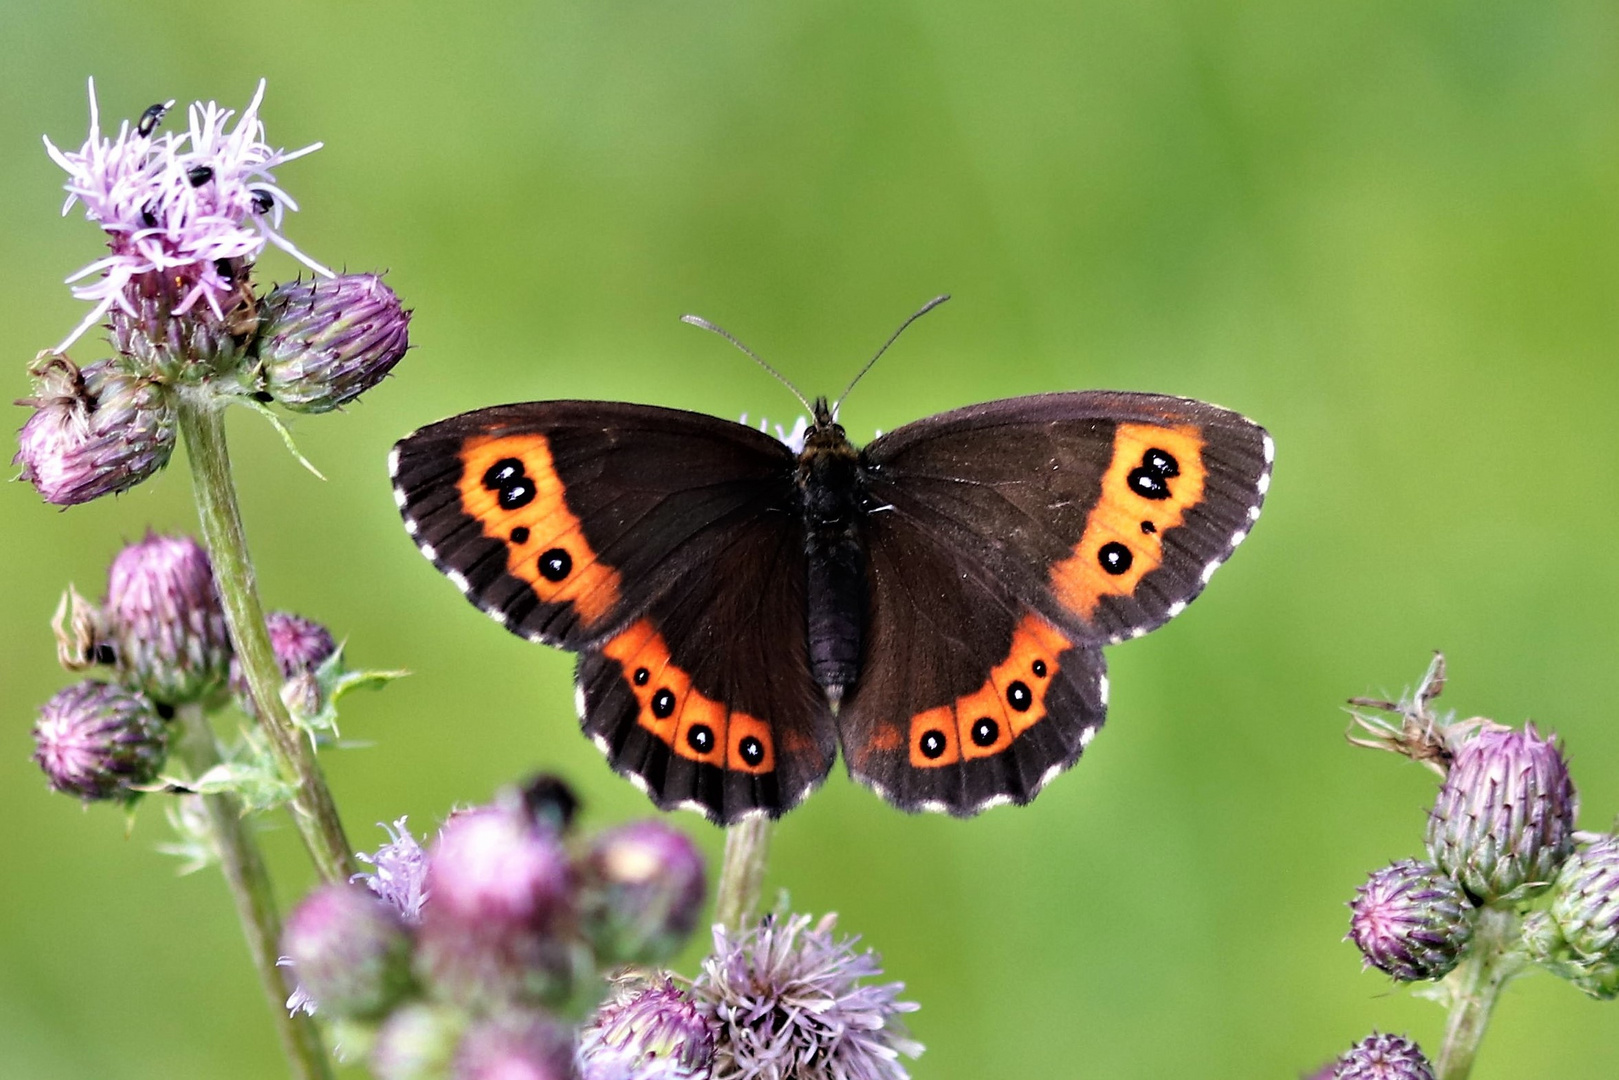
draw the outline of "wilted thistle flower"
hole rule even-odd
[[[363,1019],[380,1016],[409,993],[412,986],[410,970],[411,937],[402,917],[391,906],[357,885],[329,883],[308,896],[292,912],[285,925],[281,946],[291,959],[301,987],[322,1013]]]
[[[558,838],[521,813],[498,807],[484,807],[452,817],[429,852],[426,882],[429,897],[423,906],[417,960],[418,974],[440,995],[459,1004],[475,1006],[518,1000],[553,1000],[566,994],[572,967],[569,943],[564,939],[571,917],[573,879],[566,852]]]
[[[1455,967],[1472,936],[1474,911],[1459,886],[1430,864],[1405,859],[1373,873],[1350,904],[1352,912],[1349,937],[1363,953],[1367,966],[1375,966],[1399,981],[1415,981],[1441,978]]]
[[[668,979],[627,990],[605,1005],[579,1035],[578,1062],[582,1080],[694,1080],[708,1077],[714,1053],[714,1024]]]
[[[703,907],[707,888],[703,857],[686,834],[658,820],[644,820],[609,830],[594,838],[582,863],[582,922],[601,962],[651,964],[673,957],[689,936]]]
[[[225,690],[233,651],[207,552],[191,537],[148,534],[143,540],[125,547],[111,563],[104,612],[121,673],[154,700],[168,705],[209,700]]]
[[[410,926],[418,926],[426,898],[427,855],[407,827],[407,818],[401,817],[391,825],[382,825],[391,841],[379,848],[375,854],[357,853],[357,859],[372,866],[373,871],[357,873],[352,880],[362,883],[374,894],[393,907]]]
[[[881,974],[878,957],[870,950],[856,951],[856,939],[835,939],[833,914],[812,927],[809,915],[796,915],[781,919],[769,916],[750,929],[734,933],[715,927],[713,950],[691,992],[702,1011],[716,1021],[716,1048],[712,1080],[904,1080],[909,1074],[898,1060],[900,1054],[917,1057],[923,1047],[909,1038],[898,1016],[919,1007],[897,999],[902,983],[868,984],[861,981]]]
[[[1427,825],[1427,847],[1433,862],[1484,903],[1511,895],[1524,887],[1548,884],[1572,849],[1577,797],[1564,760],[1552,740],[1541,738],[1532,723],[1523,730],[1485,730],[1458,748]]]
[[[320,711],[321,691],[314,674],[338,647],[329,631],[319,623],[287,612],[275,611],[265,615],[267,631],[284,680],[294,685],[290,694],[296,701],[300,714],[311,715]],[[250,715],[256,715],[256,707],[239,659],[233,656],[230,663],[230,687],[240,706]]]
[[[17,402],[35,409],[18,433],[19,448],[12,463],[21,467],[20,478],[31,482],[44,500],[60,506],[76,505],[107,495],[122,492],[155,474],[168,462],[176,441],[176,418],[162,388],[142,377],[125,372],[112,360],[98,361],[81,370],[63,356],[48,354],[34,367],[35,394]]]
[[[110,254],[82,268],[68,280],[93,279],[72,289],[75,296],[96,305],[56,351],[61,352],[112,309],[122,350],[141,353],[140,343],[128,340],[131,322],[150,345],[175,353],[214,351],[208,346],[173,338],[207,328],[204,319],[170,320],[196,310],[220,323],[244,299],[243,274],[268,243],[282,248],[320,275],[332,273],[300,252],[279,232],[284,211],[297,206],[275,181],[274,168],[320,148],[319,142],[290,153],[267,145],[258,112],[265,87],[263,80],[233,128],[229,124],[235,113],[212,102],[193,104],[187,111],[188,128],[180,133],[159,133],[144,124],[121,123],[116,136],[103,137],[93,79],[90,84],[90,132],[78,152],[62,151],[46,139],[47,152],[68,175],[63,213],[82,202],[87,217],[107,232]]]
[[[319,413],[335,409],[378,384],[403,356],[408,347],[409,312],[405,311],[393,291],[375,274],[353,274],[330,279],[281,283],[263,299],[256,361],[251,368],[252,389],[268,393],[285,407],[296,412]]]
[[[1349,1050],[1338,1062],[1333,1074],[1334,1080],[1434,1080],[1434,1074],[1429,1063],[1416,1043],[1401,1036],[1374,1033]]]
[[[561,1027],[544,1015],[522,1011],[507,1013],[475,1023],[466,1030],[455,1052],[450,1073],[451,1080],[572,1080],[572,1050],[568,1035]]]
[[[46,775],[53,790],[80,796],[85,801],[114,799],[128,801],[139,795],[132,786],[148,784],[156,778],[166,757],[168,731],[149,700],[139,692],[117,685],[87,680],[58,692],[41,709],[33,731],[36,747],[34,758]]]

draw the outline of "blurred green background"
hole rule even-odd
[[[1619,809],[1619,552],[1619,7],[1597,0],[1428,2],[664,3],[99,3],[0,5],[0,304],[11,398],[26,394],[25,364],[82,316],[60,280],[100,251],[90,224],[57,218],[60,179],[38,137],[77,147],[86,128],[84,77],[94,74],[113,121],[168,97],[244,104],[262,74],[272,143],[328,145],[280,174],[303,208],[286,232],[317,259],[352,269],[380,268],[416,312],[413,350],[394,377],[346,414],[297,420],[296,435],[329,482],[301,471],[254,416],[231,421],[248,525],[267,601],[332,625],[359,663],[416,672],[384,693],[351,698],[343,730],[375,745],[326,760],[356,845],[383,839],[372,823],[408,814],[418,828],[538,766],[562,770],[581,787],[593,826],[648,812],[575,729],[568,656],[504,635],[423,562],[398,524],[383,464],[390,442],[420,424],[486,403],[548,397],[622,398],[790,422],[795,403],[725,344],[675,321],[692,310],[728,326],[810,392],[837,390],[904,316],[937,291],[956,298],[905,336],[843,410],[856,440],[937,410],[991,397],[1091,386],[1203,396],[1266,423],[1280,448],[1271,501],[1253,537],[1184,619],[1111,653],[1115,704],[1103,738],[1033,805],[966,822],[901,816],[838,773],[781,827],[770,879],[806,911],[838,910],[920,1002],[917,1077],[1294,1077],[1376,1027],[1438,1046],[1442,1012],[1358,968],[1342,906],[1369,869],[1416,852],[1435,780],[1421,768],[1344,745],[1346,697],[1402,690],[1441,647],[1453,662],[1448,706],[1513,722],[1532,717],[1567,737],[1587,828],[1605,828]],[[146,528],[194,529],[185,463],[123,497],[57,513],[21,484],[0,487],[0,813],[0,1074],[34,1078],[277,1077],[282,1066],[221,883],[212,873],[176,879],[155,805],[126,834],[120,814],[49,794],[28,758],[32,710],[63,684],[45,622],[67,582],[99,596],[110,555]],[[1514,983],[1487,1038],[1476,1078],[1613,1077],[1619,1053],[1619,1004],[1595,1003],[1546,975]],[[291,828],[266,835],[287,903],[311,880]],[[684,814],[676,819],[717,855],[718,831]],[[271,255],[260,276],[291,275],[291,263]]]

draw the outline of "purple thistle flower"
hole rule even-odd
[[[155,780],[164,762],[167,748],[167,729],[144,694],[118,685],[88,680],[59,691],[40,710],[33,732],[36,748],[34,758],[54,790],[80,796],[84,801],[117,799],[130,802],[140,794],[132,788]]]
[[[1519,890],[1548,884],[1573,849],[1573,833],[1578,801],[1567,767],[1553,739],[1542,739],[1532,723],[1523,730],[1485,730],[1458,747],[1427,825],[1427,847],[1433,862],[1484,903],[1515,895]]]
[[[570,920],[573,880],[566,850],[555,835],[538,827],[525,813],[501,807],[484,807],[451,817],[429,852],[427,874],[428,902],[423,906],[417,962],[422,979],[450,1001],[473,1006],[525,1000],[551,1001],[567,993],[573,968],[572,947],[562,934]]]
[[[856,939],[834,939],[835,915],[828,915],[812,928],[807,914],[785,918],[766,917],[753,928],[733,934],[718,926],[714,930],[715,946],[691,992],[701,1011],[717,1023],[713,1080],[904,1080],[909,1075],[898,1059],[900,1054],[917,1057],[923,1046],[909,1038],[898,1016],[919,1006],[897,999],[902,983],[869,984],[861,981],[881,974],[878,957],[869,950],[855,951]]]
[[[411,934],[397,911],[362,888],[347,884],[330,884],[310,894],[293,910],[284,927],[282,945],[297,973],[304,1001],[288,1007],[313,1013],[317,1004],[321,1012],[362,1019],[378,1017],[408,994],[412,986],[410,970]]]
[[[426,885],[427,855],[408,829],[406,817],[400,817],[392,825],[380,824],[391,839],[373,854],[358,853],[355,858],[374,867],[372,873],[358,872],[351,880],[360,882],[397,911],[408,925],[415,926],[420,923],[424,904],[428,897]]]
[[[469,1027],[456,1050],[450,1074],[452,1080],[569,1080],[573,1077],[571,1044],[565,1030],[547,1017],[533,1012],[515,1012],[484,1020]]]
[[[297,683],[298,711],[306,715],[318,713],[321,707],[321,690],[314,676],[324,662],[336,652],[337,644],[328,630],[317,622],[287,612],[276,611],[266,614],[266,627],[284,680]],[[228,683],[239,705],[251,716],[257,716],[250,689],[238,658],[232,656]]]
[[[98,361],[81,370],[64,357],[48,354],[33,370],[36,381],[35,395],[17,402],[35,409],[20,430],[13,464],[21,467],[20,478],[31,482],[45,501],[62,506],[74,505],[126,490],[158,472],[169,460],[177,438],[176,417],[161,388],[147,379],[124,372],[111,360]]]
[[[207,552],[191,537],[148,534],[143,540],[125,547],[115,558],[109,570],[108,595],[103,606],[120,673],[159,703],[174,704],[211,699],[226,687],[233,650]]]
[[[1438,979],[1455,967],[1472,936],[1474,911],[1459,886],[1430,864],[1405,859],[1373,873],[1351,903],[1351,924],[1348,936],[1362,952],[1367,966],[1375,966],[1400,982]]]
[[[714,1051],[714,1025],[672,982],[667,979],[625,992],[602,1007],[590,1024],[581,1031],[577,1059],[582,1080],[692,1080],[709,1077]]]
[[[296,412],[319,413],[336,409],[378,384],[402,358],[408,348],[409,315],[393,291],[375,274],[352,274],[328,280],[298,281],[279,285],[263,299],[256,361],[252,371],[253,389],[269,393],[285,407]]]
[[[1416,1043],[1403,1037],[1375,1032],[1352,1048],[1338,1060],[1333,1076],[1334,1080],[1434,1080],[1434,1074],[1428,1061]]]
[[[644,820],[609,830],[595,837],[581,866],[584,886],[581,904],[585,931],[602,962],[654,964],[674,956],[691,934],[706,898],[706,871],[701,853],[684,833],[658,820]]]
[[[220,321],[239,298],[238,270],[254,261],[268,243],[278,246],[322,276],[332,273],[300,252],[280,232],[284,211],[297,205],[275,181],[275,168],[320,148],[320,142],[289,153],[267,145],[258,111],[265,88],[263,80],[233,128],[229,124],[235,113],[210,101],[189,107],[187,131],[157,135],[123,121],[115,136],[103,137],[94,85],[90,80],[90,133],[78,152],[62,151],[46,138],[47,153],[68,175],[64,215],[77,203],[109,235],[110,254],[87,265],[68,279],[70,283],[93,277],[91,283],[73,287],[74,295],[96,306],[55,351],[63,352],[114,306],[133,319],[143,318],[130,286],[144,279],[175,289],[169,314],[183,315],[201,303]]]

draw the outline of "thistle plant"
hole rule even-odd
[[[1414,1044],[1395,1036],[1373,1035],[1337,1061],[1330,1076],[1464,1079],[1469,1075],[1496,1003],[1509,981],[1538,966],[1597,998],[1619,997],[1619,837],[1575,832],[1579,800],[1561,748],[1529,723],[1517,730],[1480,717],[1462,720],[1434,710],[1447,678],[1443,656],[1437,654],[1414,692],[1400,701],[1352,699],[1356,745],[1392,751],[1424,764],[1443,778],[1424,836],[1429,861],[1406,859],[1374,872],[1352,900],[1349,938],[1361,952],[1365,962],[1443,1005],[1448,1012],[1444,1041],[1432,1067]]]

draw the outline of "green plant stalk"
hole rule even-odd
[[[1505,984],[1520,972],[1525,962],[1521,941],[1523,921],[1515,912],[1486,907],[1480,910],[1469,953],[1444,982],[1449,1012],[1443,1043],[1437,1065],[1437,1080],[1467,1080],[1494,1007]]]
[[[318,1030],[307,1014],[290,1015],[285,1005],[288,991],[277,962],[281,923],[264,861],[237,799],[230,794],[201,795],[212,843],[231,894],[262,987],[268,999],[282,1046],[296,1080],[330,1080],[331,1072]],[[214,734],[200,705],[190,704],[177,708],[175,724],[179,734],[178,752],[193,776],[200,776],[221,761]]]
[[[769,843],[773,823],[767,815],[758,814],[744,819],[727,829],[725,849],[716,895],[715,919],[728,930],[737,931],[750,922],[758,906],[768,859]]]
[[[180,393],[176,402],[180,431],[186,444],[201,523],[234,646],[282,778],[296,786],[291,805],[293,817],[318,872],[327,882],[346,882],[357,870],[338,813],[309,741],[295,725],[280,694],[282,677],[265,622],[238,504],[224,429],[225,400],[203,390]]]

